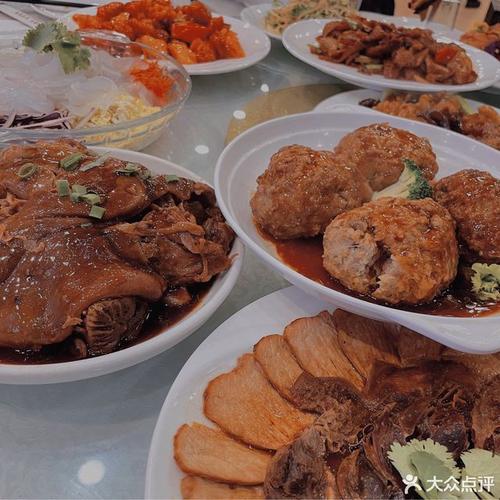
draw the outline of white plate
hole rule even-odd
[[[360,10],[359,15],[365,18],[381,22],[392,23],[398,26],[413,28],[417,27],[432,30],[435,34],[457,39],[461,36],[462,32],[458,30],[452,30],[446,26],[438,23],[431,22],[426,24],[418,18],[406,17],[399,17],[384,15]],[[265,28],[265,18],[267,14],[274,6],[270,3],[264,3],[247,7],[241,11],[241,19],[265,31],[268,36],[278,40],[282,40],[282,35],[274,33]]]
[[[360,111],[372,111],[386,116],[386,114],[373,109],[358,105],[360,101],[366,99],[370,98],[379,100],[383,99],[383,92],[381,91],[366,89],[361,89],[359,90],[355,90],[339,93],[326,99],[318,104],[314,109],[315,112],[328,112],[332,110],[332,107],[336,107],[339,105],[348,105],[359,106]],[[492,107],[498,112],[500,113],[500,109],[494,107],[476,100],[469,99],[465,99],[473,111],[477,111],[479,107],[484,105]]]
[[[273,5],[269,3],[264,3],[246,7],[242,10],[240,15],[242,20],[247,23],[252,25],[264,31],[270,37],[277,40],[281,40],[282,36],[271,31],[266,28],[265,23],[265,17],[268,12],[273,9]]]
[[[279,272],[289,281],[314,296],[351,312],[374,319],[397,322],[448,346],[459,350],[480,353],[500,351],[500,315],[476,318],[463,318],[436,316],[404,311],[365,301],[328,288],[298,273],[278,258],[272,245],[260,236],[254,224],[249,202],[256,187],[256,178],[265,171],[272,155],[282,147],[291,144],[301,144],[317,149],[332,149],[344,135],[360,127],[379,122],[385,122],[429,139],[437,156],[440,168],[437,178],[471,167],[492,172],[495,176],[500,177],[500,153],[478,142],[440,128],[387,115],[382,118],[371,113],[356,113],[349,110],[344,112],[324,113],[303,113],[273,120],[257,126],[240,135],[227,146],[218,160],[215,172],[215,187],[220,207],[228,221],[247,246],[257,254],[265,263]]]
[[[211,75],[227,73],[241,70],[249,67],[257,63],[266,57],[270,50],[271,46],[270,41],[266,34],[261,30],[247,23],[235,18],[224,16],[224,20],[238,36],[242,47],[245,52],[246,56],[242,58],[232,59],[223,59],[212,62],[184,65],[185,68],[189,75]],[[64,23],[71,29],[79,28],[73,20],[73,15],[78,14],[96,15],[97,7],[89,7],[74,11],[61,17],[60,21]]]
[[[174,325],[150,339],[119,351],[98,357],[62,363],[30,365],[0,364],[0,383],[13,384],[42,384],[67,382],[91,378],[114,372],[134,365],[144,361],[174,346],[190,335],[209,319],[223,302],[232,290],[240,273],[244,250],[240,240],[236,239],[231,252],[234,259],[232,265],[228,271],[218,276],[201,302],[196,308]],[[127,161],[140,163],[148,167],[154,174],[174,174],[184,177],[204,181],[188,170],[168,161],[142,153],[119,149],[95,147],[91,149],[100,153],[109,152],[114,156]]]
[[[203,393],[208,382],[219,374],[231,370],[236,364],[237,358],[246,352],[251,352],[254,344],[264,336],[282,332],[285,326],[298,317],[315,315],[326,309],[333,311],[332,305],[312,298],[293,286],[273,293],[256,301],[237,312],[216,329],[198,348],[185,364],[170,389],[159,416],[152,439],[147,466],[145,494],[145,499],[174,499],[181,498],[179,484],[184,474],[179,470],[173,457],[173,438],[179,426],[187,422],[197,421],[209,424],[202,411],[203,405]]]
[[[309,20],[296,23],[288,27],[283,34],[283,43],[289,52],[297,58],[319,70],[353,84],[367,88],[380,89],[389,88],[403,90],[423,92],[436,92],[440,91],[459,92],[479,90],[490,86],[500,79],[500,63],[492,56],[482,51],[456,41],[452,41],[461,46],[466,50],[474,65],[475,70],[478,74],[477,80],[473,83],[461,85],[446,85],[386,78],[381,75],[367,75],[359,72],[356,68],[345,65],[322,60],[316,55],[310,52],[310,45],[315,45],[317,36],[321,34],[324,26],[329,20]],[[436,36],[437,40],[444,42],[452,42],[450,39],[440,36]]]

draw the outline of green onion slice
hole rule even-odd
[[[87,193],[87,189],[86,186],[81,185],[77,184],[73,184],[71,189],[73,193],[74,193],[78,195],[82,195]]]
[[[92,205],[97,205],[101,203],[101,199],[99,195],[95,193],[87,193],[89,194],[80,195],[80,199]]]
[[[59,164],[61,168],[68,171],[72,171],[78,168],[80,162],[84,156],[84,154],[82,153],[77,152],[71,154],[60,160]]]
[[[110,153],[105,153],[94,160],[83,165],[80,170],[84,172],[85,172],[92,169],[96,167],[102,166],[110,156]]]
[[[28,179],[35,174],[38,170],[38,166],[36,164],[29,162],[31,163],[26,163],[22,165],[20,169],[18,170],[17,174],[21,179],[26,180]]]
[[[64,179],[58,179],[60,180],[56,180],[56,186],[59,197],[62,197],[69,196],[70,192],[70,186],[68,180]]]
[[[106,210],[105,208],[96,205],[92,205],[91,209],[89,213],[89,216],[94,218],[101,219],[102,219],[103,216]]]
[[[165,175],[165,178],[167,182],[172,182],[179,181],[180,179],[177,175],[173,174],[168,174],[170,175]]]

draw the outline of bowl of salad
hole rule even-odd
[[[132,41],[119,33],[96,31],[72,31],[60,22],[47,22],[27,31],[23,38],[1,37],[0,45],[0,147],[20,142],[55,139],[64,136],[82,141],[89,145],[141,150],[156,140],[168,124],[181,109],[191,90],[191,80],[182,65],[166,54],[151,47]]]

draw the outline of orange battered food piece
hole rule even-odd
[[[132,78],[136,81],[141,83],[157,97],[160,102],[165,102],[169,91],[172,85],[172,79],[168,76],[166,74],[158,64],[155,62],[153,63],[149,63],[145,68],[141,65],[134,65],[129,71]]]
[[[196,0],[187,5],[176,7],[168,0],[134,0],[127,3],[113,2],[100,6],[95,16],[79,14],[74,15],[73,19],[81,29],[90,29],[111,30],[124,34],[133,41],[137,41],[161,51],[166,51],[182,64],[191,64],[209,62],[219,59],[242,58],[245,54],[237,35],[224,21],[224,17],[213,17],[208,8],[201,2]]]

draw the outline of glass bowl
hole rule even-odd
[[[0,127],[0,148],[19,143],[33,142],[39,140],[52,140],[64,137],[84,142],[88,146],[100,146],[134,150],[138,151],[143,149],[158,139],[161,134],[169,123],[181,109],[191,90],[191,79],[182,65],[166,54],[139,43],[131,41],[120,33],[89,30],[79,31],[83,44],[95,50],[106,50],[114,57],[137,55],[146,60],[157,62],[168,74],[173,79],[173,84],[167,95],[166,104],[158,111],[149,115],[134,119],[119,122],[111,125],[69,129],[62,128],[58,129],[36,128],[27,129],[7,128]],[[0,44],[1,49],[23,50],[20,37],[1,37]]]

